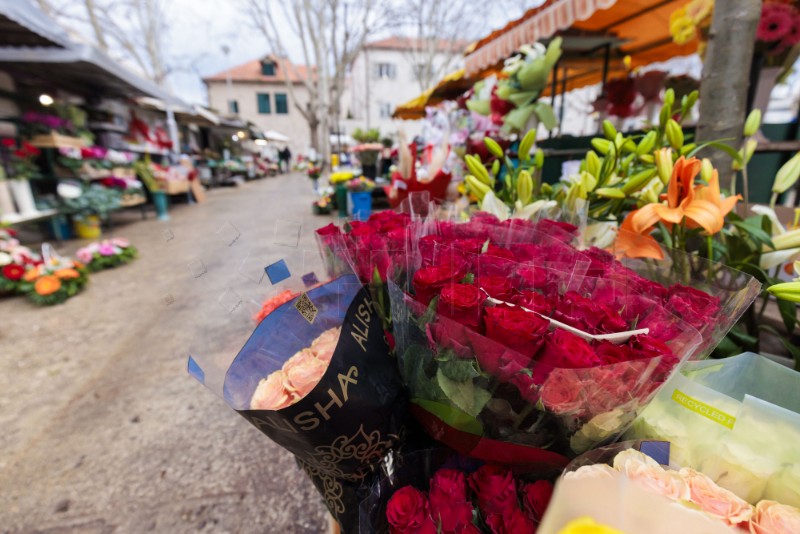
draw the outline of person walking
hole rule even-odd
[[[291,169],[291,158],[292,154],[287,145],[279,153],[279,157],[281,165],[282,172],[289,172]]]

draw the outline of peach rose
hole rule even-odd
[[[614,460],[614,468],[620,471],[636,484],[649,491],[677,500],[688,500],[690,496],[689,488],[677,472],[664,470],[657,462],[648,456],[633,449],[629,449],[618,454]]]
[[[284,385],[284,375],[283,371],[279,370],[272,373],[266,378],[260,381],[255,391],[251,400],[251,409],[268,410],[278,410],[287,407],[294,401],[293,397],[286,389]]]
[[[325,372],[328,366],[326,362],[316,358],[311,350],[306,348],[297,353],[284,363],[283,367],[284,379],[284,383],[286,390],[293,394],[299,399],[304,397],[318,384]]]
[[[317,358],[327,363],[332,359],[333,353],[338,343],[341,330],[341,327],[336,327],[325,331],[312,342],[311,350]]]
[[[602,478],[613,478],[616,472],[613,468],[605,464],[596,464],[592,465],[585,465],[572,472],[568,472],[564,476],[565,479],[579,479]]]
[[[720,487],[708,476],[689,468],[682,468],[679,473],[690,489],[690,501],[696,504],[705,512],[724,521],[732,527],[749,521],[753,513],[751,505],[730,491]]]
[[[791,506],[768,500],[762,500],[756,506],[754,515],[750,522],[750,530],[751,534],[789,534],[800,533],[800,510]]]

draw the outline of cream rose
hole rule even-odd
[[[581,467],[574,471],[566,473],[564,476],[565,479],[577,479],[600,478],[614,478],[616,475],[616,471],[611,467],[605,464],[597,464],[593,465],[586,465]]]
[[[311,350],[317,358],[327,363],[329,363],[333,355],[333,353],[338,343],[341,329],[339,326],[325,331],[312,342]]]
[[[753,512],[751,505],[731,492],[719,486],[709,477],[690,468],[682,468],[679,473],[690,489],[690,501],[694,503],[707,513],[724,521],[729,525],[736,526],[750,520]]]
[[[708,476],[720,486],[731,491],[738,496],[750,503],[754,504],[762,499],[768,481],[772,474],[779,470],[780,465],[769,457],[765,457],[756,453],[749,447],[743,444],[731,441],[716,449],[715,454],[708,455],[698,467],[700,471]]]
[[[286,390],[300,398],[306,396],[319,382],[327,368],[327,363],[316,358],[310,349],[303,349],[283,364],[284,383]]]
[[[751,534],[795,534],[800,533],[800,510],[791,506],[768,500],[762,500],[756,507],[755,512],[750,522],[750,530]]]
[[[690,495],[688,486],[676,472],[663,469],[656,461],[644,454],[633,449],[629,449],[618,454],[614,460],[614,468],[621,472],[638,485],[647,490],[675,500],[688,500]]]
[[[258,385],[251,400],[251,409],[268,410],[278,410],[290,405],[293,401],[293,397],[286,389],[284,385],[284,373],[280,370],[270,374],[267,378],[261,380]]]

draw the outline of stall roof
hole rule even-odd
[[[0,47],[12,46],[17,47],[65,47],[70,41],[65,31],[56,24],[27,0],[0,0]]]
[[[189,107],[184,102],[150,82],[134,74],[91,45],[70,43],[68,48],[59,49],[53,48],[22,48],[0,47],[0,67],[12,68],[19,73],[25,73],[43,80],[50,80],[67,90],[85,95],[90,95],[98,92],[128,98],[140,96],[152,96],[174,105]]]
[[[201,106],[195,104],[186,106],[173,106],[173,112],[177,120],[182,120],[203,126],[218,125],[221,119],[215,114],[209,110]],[[139,106],[164,112],[167,112],[167,104],[163,101],[159,99],[151,97],[140,97],[135,100]]]
[[[621,58],[627,55],[631,56],[633,68],[669,59],[673,57],[689,55],[696,51],[697,42],[677,46],[672,40],[669,28],[670,14],[685,4],[685,0],[547,0],[543,5],[529,10],[520,18],[493,32],[473,45],[465,58],[466,70],[468,74],[477,72],[501,61],[510,55],[523,44],[548,39],[561,31],[568,29],[612,36],[620,40],[611,69],[618,70]],[[602,61],[584,61],[581,66],[560,65],[568,67],[567,91],[602,81]]]

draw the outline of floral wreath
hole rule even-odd
[[[79,293],[88,281],[88,270],[82,263],[62,258],[58,258],[32,267],[25,271],[19,286],[19,291],[26,294],[33,303],[39,305],[49,305],[60,304]]]
[[[19,242],[16,238],[16,233],[9,229],[0,229],[0,295],[7,294],[11,294],[20,292],[20,286],[22,278],[27,268],[41,263],[41,257],[33,252],[27,247],[19,244]]]
[[[84,263],[90,272],[95,272],[105,269],[114,268],[130,262],[137,257],[138,252],[136,248],[132,246],[128,240],[123,238],[113,238],[113,239],[94,242],[80,249],[76,253],[76,257],[80,262]]]

